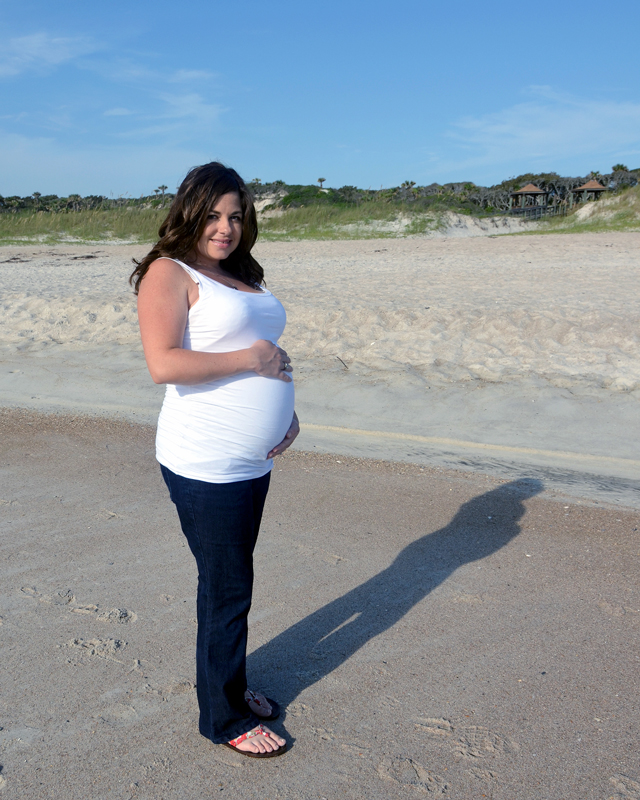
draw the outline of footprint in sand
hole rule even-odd
[[[95,614],[98,610],[98,606],[91,604],[87,604],[89,605],[75,606],[68,609],[71,613],[86,615]]]
[[[448,737],[452,735],[454,729],[453,725],[449,720],[442,718],[418,718],[414,720],[414,724],[426,733],[431,736]]]
[[[384,780],[393,781],[402,786],[409,786],[422,792],[443,795],[447,793],[449,787],[445,779],[410,758],[395,757],[397,758],[385,758],[379,765],[377,769],[378,775]]]
[[[478,759],[504,753],[514,753],[518,751],[518,745],[508,738],[500,735],[482,726],[454,726],[451,721],[443,718],[419,718],[414,720],[414,724],[428,735],[445,739],[449,742],[455,754],[466,759]]]
[[[186,679],[182,679],[163,687],[159,690],[163,698],[172,695],[181,695],[193,693],[195,692],[196,687],[194,683]]]
[[[609,783],[615,788],[615,794],[609,796],[606,800],[640,800],[640,783],[626,776],[617,774],[609,779]]]
[[[623,617],[627,615],[632,615],[640,613],[640,609],[635,609],[631,607],[614,604],[612,604],[604,600],[600,600],[597,605],[603,612],[609,616],[619,617]]]
[[[78,650],[83,655],[93,656],[107,660],[123,663],[114,657],[119,653],[126,647],[127,643],[119,639],[108,639],[94,638],[86,640],[81,638],[75,638],[62,646]]]
[[[313,712],[313,708],[305,703],[299,702],[292,702],[287,708],[287,715],[296,717],[301,716],[310,716]]]
[[[112,623],[122,624],[126,624],[133,622],[137,619],[137,615],[128,609],[124,608],[114,608],[107,611],[101,612],[97,617],[98,620]]]
[[[326,741],[332,741],[336,738],[333,729],[325,729],[321,727],[315,727],[311,726],[309,730],[314,735],[315,739],[318,739]]]
[[[71,589],[63,589],[51,595],[47,595],[40,592],[34,587],[22,587],[20,591],[27,596],[32,598],[44,604],[49,605],[67,606],[75,602],[76,598]]]
[[[497,773],[490,770],[474,767],[468,771],[472,776],[484,781],[488,782],[497,779]]]
[[[454,749],[455,753],[465,759],[480,759],[488,756],[505,753],[516,753],[518,748],[511,740],[502,737],[486,728],[479,726],[470,726],[455,730],[456,742]]]
[[[20,591],[27,596],[47,605],[65,606],[69,612],[82,615],[97,615],[98,620],[111,623],[124,624],[134,622],[137,618],[137,614],[126,608],[112,608],[99,613],[99,606],[95,604],[82,604],[76,601],[76,597],[71,589],[63,589],[51,595],[41,593],[34,587],[22,587]]]
[[[421,718],[414,720],[414,724],[429,737],[436,738],[448,744],[457,759],[470,765],[488,757],[494,757],[503,754],[512,754],[518,752],[518,745],[510,739],[500,735],[483,726],[456,726],[450,720],[443,718]],[[473,766],[468,771],[470,775],[485,782],[491,782],[498,780],[498,774],[491,769]]]

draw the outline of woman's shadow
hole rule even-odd
[[[523,501],[541,492],[544,484],[535,479],[520,479],[501,486],[466,502],[447,526],[423,536],[404,548],[390,566],[351,591],[314,612],[250,654],[247,664],[248,673],[259,677],[264,691],[269,691],[268,676],[277,676],[278,702],[285,707],[304,690],[333,671],[369,641],[390,628],[418,603],[463,565],[482,559],[498,551],[520,533],[518,522],[526,512]]]

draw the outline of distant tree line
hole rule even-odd
[[[449,208],[473,214],[493,214],[508,211],[510,194],[531,182],[547,192],[558,201],[566,200],[572,190],[594,178],[613,193],[629,187],[636,186],[640,180],[640,169],[629,170],[624,164],[616,164],[608,175],[594,171],[582,177],[563,177],[554,172],[546,173],[528,173],[511,178],[491,187],[479,186],[471,182],[458,182],[420,186],[409,180],[396,187],[376,190],[347,186],[335,189],[323,189],[325,178],[317,179],[317,185],[290,185],[280,181],[263,183],[259,178],[247,183],[256,200],[270,200],[266,208],[294,208],[309,205],[337,204],[342,205],[358,205],[369,202],[385,202],[412,206],[415,210]],[[77,194],[61,197],[36,193],[26,197],[0,197],[0,213],[16,213],[21,211],[51,213],[77,212],[84,210],[106,210],[120,208],[163,208],[172,202],[174,195],[167,192],[166,185],[160,185],[151,196],[109,198],[98,195],[81,196]]]
[[[107,210],[119,208],[161,208],[171,203],[174,195],[166,193],[167,187],[163,185],[154,191],[154,195],[144,196],[137,198],[120,197],[112,198],[100,195],[90,195],[83,197],[78,194],[72,194],[65,197],[60,197],[56,195],[46,195],[36,192],[26,197],[14,196],[0,196],[0,213],[16,213],[20,211],[59,213],[92,210]]]
[[[307,205],[330,204],[349,205],[377,201],[411,205],[417,210],[437,207],[450,208],[475,213],[500,213],[508,210],[510,194],[531,182],[560,201],[567,199],[572,190],[595,178],[612,192],[637,185],[640,180],[640,169],[629,170],[625,165],[617,164],[608,175],[594,171],[582,177],[563,177],[554,172],[548,173],[529,173],[510,178],[499,184],[489,187],[479,186],[471,182],[457,182],[419,186],[413,181],[407,180],[397,187],[377,190],[346,186],[336,189],[321,189],[325,179],[318,179],[320,187],[313,185],[288,185],[281,181],[263,183],[258,179],[251,180],[249,187],[257,200],[274,197],[271,208],[293,208]]]

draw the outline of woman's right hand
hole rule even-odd
[[[258,340],[249,348],[255,361],[253,369],[257,374],[266,377],[278,378],[286,382],[291,382],[292,378],[289,374],[292,370],[290,363],[290,358],[284,350],[271,342],[267,340]]]

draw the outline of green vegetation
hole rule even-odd
[[[260,235],[264,240],[395,238],[399,235],[417,235],[437,226],[439,221],[438,215],[420,213],[405,204],[392,204],[381,201],[371,201],[366,203],[349,205],[328,202],[304,205],[267,215],[260,221]]]
[[[573,190],[595,176],[608,189],[605,198],[597,201],[594,213],[585,215],[582,203],[568,216],[545,221],[542,230],[557,232],[585,230],[627,230],[639,228],[640,212],[640,170],[627,170],[624,164],[616,164],[611,174],[569,178],[553,173],[526,174],[511,178],[493,187],[481,187],[469,182],[417,186],[414,181],[406,180],[398,187],[376,190],[348,186],[324,189],[325,178],[319,178],[315,185],[288,185],[281,181],[264,184],[257,178],[248,185],[259,207],[261,237],[267,240],[392,238],[423,234],[447,226],[446,212],[483,217],[508,214],[511,193],[529,182],[548,192],[552,200],[565,208]],[[0,243],[87,241],[153,242],[173,197],[162,184],[151,195],[135,199],[72,195],[66,197],[44,196],[37,192],[28,197],[0,197]]]
[[[573,213],[565,217],[553,218],[546,221],[534,233],[564,233],[622,231],[640,231],[640,185],[622,191],[618,194],[583,206],[579,205]]]
[[[129,206],[122,208],[51,212],[22,210],[12,213],[0,214],[0,244],[17,244],[35,240],[45,243],[54,243],[66,240],[98,241],[119,240],[135,242],[151,242],[156,240],[158,229],[166,214],[166,209],[156,208],[137,208]]]

